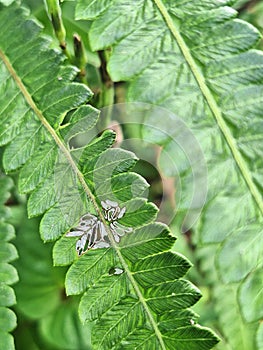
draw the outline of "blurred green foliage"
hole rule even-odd
[[[237,2],[235,6],[236,8],[239,12],[239,17],[244,20],[252,24],[256,27],[257,27],[262,34],[263,30],[263,2],[260,0],[254,0],[246,1],[242,0]],[[263,40],[261,40],[259,44],[259,49],[263,49]]]
[[[77,310],[79,301],[79,297],[66,297],[64,287],[64,281],[66,268],[52,266],[52,243],[43,244],[39,236],[39,219],[27,219],[24,204],[19,204],[11,207],[13,222],[16,227],[17,236],[14,243],[19,252],[19,259],[14,263],[19,275],[19,281],[14,287],[17,299],[17,303],[15,310],[18,317],[18,326],[15,332],[15,341],[17,350],[85,350],[90,349],[90,327],[86,325],[82,325],[79,319]]]
[[[38,231],[39,219],[26,219],[24,202],[20,199],[20,203],[12,208],[13,222],[17,227],[17,238],[14,242],[19,252],[19,260],[15,263],[20,279],[15,288],[18,303],[15,308],[18,318],[18,326],[15,332],[17,350],[78,350],[90,349],[90,328],[80,324],[77,313],[78,297],[71,297],[66,299],[63,285],[66,269],[52,266],[51,244],[45,244],[40,240]],[[191,269],[188,277],[202,290],[204,297],[194,310],[202,315],[200,323],[209,326],[214,326],[220,335],[223,322],[219,321],[222,315],[218,305],[211,307],[212,300],[220,300],[220,284],[214,289],[214,282],[218,281],[214,265],[209,258],[213,259],[215,252],[214,247],[204,248],[196,251],[195,240],[190,231],[188,236],[178,234],[177,250],[194,262],[196,269]],[[90,23],[86,21],[74,21],[74,1],[63,1],[62,6],[63,19],[67,34],[67,42],[69,51],[73,53],[73,34],[78,33],[81,37],[86,49],[88,74],[87,79],[90,86],[95,91],[101,84],[98,68],[100,61],[97,54],[91,51],[87,35]],[[237,2],[235,6],[239,13],[239,17],[249,22],[263,32],[263,1],[246,1],[242,0]],[[22,2],[30,7],[33,13],[44,25],[44,32],[54,37],[53,30],[41,0],[23,0]],[[149,177],[151,182],[155,182],[156,193],[151,192],[151,200],[158,202],[160,194],[160,187],[156,182],[160,182],[159,174],[154,174],[156,178],[152,178],[153,173],[151,165],[146,162],[141,162],[138,167],[139,172]],[[232,312],[237,314],[237,327],[243,327],[238,310],[234,310],[232,305],[225,304]],[[218,350],[227,350],[231,348],[224,339],[217,347]],[[251,328],[244,330],[243,337],[250,332],[254,332],[253,324]],[[262,39],[258,47],[263,49]],[[57,42],[55,38],[53,45],[57,47]],[[177,230],[175,225],[171,230]],[[201,259],[204,254],[207,259]],[[126,94],[123,88],[122,95]],[[230,333],[236,331],[235,327]],[[189,242],[189,237],[194,241]]]

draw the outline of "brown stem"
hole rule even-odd
[[[239,13],[240,14],[249,10],[259,3],[259,0],[251,0],[249,1],[244,4],[238,9],[237,10]]]

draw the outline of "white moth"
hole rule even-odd
[[[110,242],[108,236],[107,231],[103,223],[95,216],[89,213],[87,213],[80,218],[79,222],[77,227],[67,233],[66,232],[66,237],[80,237],[76,243],[76,250],[79,256],[83,254],[90,249],[108,248],[110,246]],[[126,207],[120,208],[117,202],[107,200],[101,202],[102,207],[104,212],[104,216],[106,220],[110,223],[110,228],[116,242],[120,242],[120,237],[127,233],[132,231],[132,228],[124,226],[118,223],[117,220],[123,217],[126,211]]]
[[[108,236],[105,228],[101,221],[99,221],[97,217],[89,213],[84,215],[80,218],[78,226],[74,230],[70,231],[66,234],[66,237],[81,237],[76,243],[76,250],[79,256],[86,252],[88,250],[92,248],[94,249],[103,248],[109,247],[111,245],[104,239]]]
[[[126,207],[120,208],[117,202],[106,200],[106,202],[102,201],[101,204],[104,210],[104,216],[107,221],[110,222],[110,227],[114,237],[115,241],[118,242],[120,241],[120,237],[124,235],[126,233],[132,232],[132,228],[124,226],[117,222],[117,220],[123,217],[126,211]]]

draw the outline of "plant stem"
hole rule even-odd
[[[114,84],[109,75],[107,71],[107,61],[106,52],[104,51],[99,51],[98,54],[101,61],[100,72],[102,83],[102,88],[98,104],[98,108],[101,108],[107,106],[107,108],[106,112],[103,117],[100,121],[99,130],[103,130],[105,128],[110,124],[112,112],[112,107],[114,103],[115,90],[114,89]]]
[[[53,27],[56,36],[59,42],[59,44],[61,48],[64,53],[70,60],[71,62],[71,56],[68,50],[67,51],[66,38],[66,31],[63,23],[61,10],[59,2],[59,0],[45,0],[48,17],[49,17]]]
[[[76,66],[80,69],[79,76],[81,82],[87,85],[89,85],[88,84],[86,76],[86,69],[87,59],[85,49],[83,42],[78,34],[74,34],[73,37],[74,48],[75,58],[75,62]]]

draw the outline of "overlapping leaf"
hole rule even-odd
[[[90,32],[91,44],[94,50],[102,49],[113,46],[108,68],[113,81],[131,80],[129,91],[129,100],[161,105],[184,120],[200,144],[207,160],[208,172],[208,193],[207,200],[196,228],[203,243],[220,243],[220,248],[216,260],[217,269],[225,283],[240,282],[252,271],[252,276],[248,277],[240,288],[239,300],[245,319],[250,322],[262,318],[263,314],[256,306],[249,311],[252,300],[258,303],[258,277],[262,268],[262,220],[263,204],[262,195],[263,163],[262,134],[263,130],[262,113],[262,52],[253,49],[261,36],[254,27],[243,21],[236,19],[237,13],[228,6],[232,4],[231,0],[197,1],[143,0],[137,1],[135,7],[125,0],[104,2],[96,1],[88,4],[80,0],[76,12],[76,18],[94,20]],[[191,207],[191,172],[190,165],[187,161],[181,172],[183,187],[178,210],[185,212],[202,208]],[[157,143],[164,143],[166,152],[173,158],[175,151],[185,153],[189,152],[186,145],[182,152],[179,148],[184,147],[183,143],[176,147],[172,147],[168,139],[162,140],[155,138]],[[176,117],[174,123],[174,135],[170,125],[164,128],[176,140]],[[162,164],[170,177],[172,171],[168,162],[164,160]],[[254,287],[248,292],[248,279]]]
[[[4,205],[9,197],[9,191],[13,185],[11,179],[0,174],[0,248],[0,344],[4,345],[6,349],[10,350],[15,349],[13,337],[9,334],[16,326],[16,315],[9,307],[16,303],[16,297],[13,289],[11,285],[18,281],[18,275],[16,270],[10,263],[18,257],[15,247],[9,241],[15,237],[14,227],[9,224],[5,221],[8,219],[9,213],[7,209]]]
[[[78,301],[76,298],[66,299],[64,293],[64,281],[66,270],[65,268],[53,268],[51,258],[52,244],[50,243],[43,245],[38,233],[38,220],[34,219],[28,220],[22,212],[22,223],[17,233],[15,244],[19,250],[19,259],[16,264],[20,279],[15,288],[17,299],[17,309],[20,315],[20,321],[26,317],[26,322],[34,322],[38,325],[37,330],[38,337],[57,349],[65,349],[78,350],[84,348],[90,349],[90,327],[87,325],[82,325],[77,315]],[[18,332],[26,328],[22,320],[18,327]],[[21,349],[23,340],[19,339],[16,346]],[[31,333],[33,327],[28,327]]]
[[[66,276],[66,290],[68,294],[95,293],[102,295],[103,304],[97,312],[93,341],[95,348],[110,349],[114,348],[173,349],[177,346],[184,348],[191,337],[195,339],[191,344],[192,349],[210,349],[218,340],[209,330],[193,324],[192,318],[197,318],[188,308],[200,298],[200,292],[189,282],[182,279],[190,265],[184,257],[167,251],[172,247],[174,240],[165,226],[153,223],[158,209],[145,199],[146,181],[129,171],[137,160],[132,153],[118,149],[109,149],[115,140],[111,131],[105,131],[98,139],[89,136],[96,133],[94,125],[98,116],[96,110],[85,104],[91,96],[91,91],[83,85],[72,82],[77,72],[75,68],[65,65],[63,56],[49,48],[49,41],[40,35],[40,26],[32,19],[27,16],[27,11],[20,7],[0,7],[0,70],[0,104],[2,108],[0,114],[0,143],[7,146],[4,153],[4,165],[8,172],[20,170],[18,185],[21,193],[30,193],[28,210],[30,216],[44,214],[40,224],[41,237],[46,241],[56,240],[78,224],[80,216],[88,212],[92,213],[107,227],[101,205],[102,200],[116,200],[121,208],[127,208],[119,223],[134,230],[124,238],[120,247],[115,243],[111,230],[107,229],[111,244],[109,248],[91,250],[77,258],[74,239],[63,237],[55,244],[54,260],[58,266],[73,263]],[[81,303],[80,312],[84,320],[93,318],[96,313],[85,294]],[[85,146],[79,147],[78,135],[90,130]],[[43,327],[44,334],[50,325],[48,321]]]

